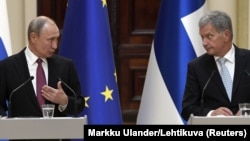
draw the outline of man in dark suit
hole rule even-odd
[[[40,106],[36,97],[38,92],[36,89],[36,71],[37,65],[36,61],[39,57],[43,60],[42,64],[45,74],[47,85],[43,86],[41,91],[45,103],[50,103],[55,104],[55,108],[54,117],[63,117],[78,114],[84,109],[85,101],[81,94],[80,84],[76,70],[71,60],[55,54],[58,47],[59,29],[53,20],[44,16],[39,16],[30,22],[28,29],[28,45],[20,52],[5,59],[0,62],[0,115],[5,117],[8,109],[10,113],[11,117],[42,117],[42,111]],[[31,77],[34,76],[33,80],[29,82],[13,93],[14,88],[15,89]],[[6,100],[8,100],[12,92],[11,101],[11,110],[7,107]],[[69,86],[66,86],[58,79],[60,79]]]
[[[181,116],[186,120],[188,120],[191,114],[198,116],[228,116],[239,115],[239,108],[237,104],[245,102],[250,102],[250,51],[245,49],[240,48],[233,44],[233,31],[231,19],[225,12],[219,11],[210,11],[200,19],[199,23],[200,33],[202,40],[203,45],[207,53],[195,59],[188,64],[187,78],[185,90],[182,103],[182,111]],[[222,68],[219,62],[220,58],[225,58],[226,60],[225,64],[227,68],[229,73],[229,77],[232,82],[232,88],[229,89],[229,97],[228,95],[221,76]]]

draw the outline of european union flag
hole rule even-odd
[[[86,107],[81,116],[87,115],[88,120],[88,124],[122,124],[122,119],[119,94],[117,82],[117,78],[112,45],[108,13],[106,0],[69,0],[63,29],[59,52],[60,55],[70,58],[72,58],[78,72],[81,83],[82,91],[86,101]]]

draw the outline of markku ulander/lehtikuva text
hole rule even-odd
[[[200,130],[192,131],[183,129],[179,129],[173,130],[175,129],[165,130],[161,129],[155,130],[146,129],[144,130],[138,131],[140,130],[126,129],[119,130],[109,129],[100,130],[92,129],[88,129],[88,136],[200,136],[200,137],[204,136],[204,131],[198,131]],[[211,136],[244,136],[244,131],[232,131],[228,130],[222,131],[218,131],[214,129],[207,129],[206,131],[206,135],[208,139]]]

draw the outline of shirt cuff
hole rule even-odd
[[[67,104],[63,105],[59,105],[58,108],[59,111],[62,112],[66,109],[67,105]]]

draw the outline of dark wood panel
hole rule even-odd
[[[131,4],[128,4],[133,8],[132,13],[131,13],[133,17],[132,20],[132,34],[137,34],[141,35],[143,34],[152,35],[154,34],[156,19],[157,21],[157,15],[159,8],[158,10],[159,5],[159,1],[151,0],[143,0],[143,2],[142,4],[142,0],[130,0]]]
[[[127,0],[119,2],[117,12],[119,13],[118,18],[119,16],[118,23],[115,25],[119,27],[117,35],[119,38],[118,42],[116,43],[117,53],[118,73],[118,75],[120,94],[124,123],[135,124],[138,111],[146,74],[149,56],[153,39],[159,8],[160,4],[160,0],[143,0]]]
[[[63,27],[63,24],[66,10],[67,4],[67,0],[37,0],[37,10],[38,15],[43,15],[51,17],[57,24],[60,29],[64,28]]]
[[[157,21],[158,11],[160,3],[160,1],[158,0],[143,0],[143,3],[142,0],[127,0],[125,1],[120,2],[119,7],[120,5],[120,12],[119,10],[120,16],[120,22],[119,26],[121,27],[120,30],[120,39],[121,43],[130,44],[151,44],[154,33],[155,26]]]

